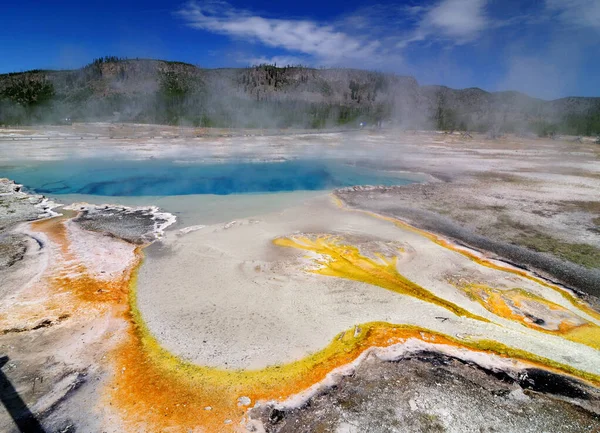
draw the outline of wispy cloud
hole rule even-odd
[[[576,28],[590,28],[600,31],[600,0],[546,0],[546,7],[548,12],[553,15],[564,24]]]
[[[296,19],[268,16],[252,11],[232,7],[229,3],[220,0],[190,1],[176,13],[190,27],[232,37],[283,51],[278,55],[280,61],[300,59],[304,63],[323,65],[365,66],[365,60],[371,68],[390,69],[390,64],[397,67],[403,63],[402,50],[409,44],[434,41],[454,45],[465,44],[472,41],[492,23],[486,12],[487,0],[440,0],[424,6],[396,6],[375,4],[326,22],[310,19]],[[250,63],[272,59],[266,56],[255,56]]]
[[[411,36],[399,42],[398,47],[402,48],[412,43],[430,40],[444,41],[453,44],[464,44],[472,41],[487,28],[492,27],[492,22],[486,12],[487,0],[443,0],[428,7],[411,7],[410,12],[417,20],[417,27]]]
[[[445,37],[451,38],[459,42],[465,42],[471,40],[481,33],[488,23],[488,19],[485,12],[486,0],[444,0],[427,12],[424,20],[423,25],[432,29]]]
[[[373,4],[329,18],[293,18],[234,7],[222,0],[196,0],[188,3],[174,13],[190,27],[255,44],[249,50],[230,53],[228,57],[241,64],[275,63],[279,65],[296,64],[315,66],[345,66],[414,74],[422,78],[433,74],[427,69],[434,69],[441,82],[472,85],[477,78],[466,79],[472,73],[468,61],[454,68],[454,73],[447,72],[452,64],[451,50],[438,48],[456,48],[464,53],[470,49],[469,45],[480,45],[471,52],[474,56],[481,55],[482,47],[491,47],[499,53],[499,60],[487,58],[500,70],[505,70],[506,77],[496,79],[496,87],[501,88],[535,89],[537,95],[551,96],[546,89],[560,89],[561,77],[574,68],[580,58],[571,56],[568,63],[563,62],[562,47],[570,53],[583,44],[589,45],[599,39],[591,33],[600,30],[600,0],[556,0],[532,1],[520,7],[490,0],[432,0],[411,4]],[[555,41],[561,42],[561,50],[554,50]],[[427,68],[426,64],[436,64],[436,68]],[[432,53],[428,60],[422,53]]]
[[[310,20],[272,18],[260,16],[247,10],[233,8],[227,3],[220,1],[209,2],[191,2],[175,13],[187,22],[190,27],[261,43],[267,46],[312,56],[320,62],[326,64],[332,64],[341,63],[345,60],[354,60],[376,57],[381,44],[376,40],[370,40],[350,35],[338,29],[334,25]]]

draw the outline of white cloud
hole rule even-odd
[[[324,64],[334,64],[349,60],[364,59],[376,57],[380,46],[380,41],[357,37],[336,29],[333,25],[325,24],[309,20],[266,18],[241,9],[232,8],[228,3],[218,1],[209,2],[191,2],[177,12],[179,16],[186,20],[189,26],[195,28],[261,43],[267,46],[313,56],[320,62]]]
[[[290,64],[299,63],[315,66],[345,66],[404,72],[411,67],[403,60],[403,49],[412,44],[426,45],[433,43],[449,47],[477,42],[484,35],[492,35],[500,27],[524,28],[542,23],[556,22],[558,16],[563,20],[580,21],[578,8],[574,13],[574,4],[588,4],[590,11],[595,4],[600,5],[600,0],[549,0],[521,15],[491,15],[491,0],[435,0],[416,6],[372,4],[327,21],[281,17],[234,7],[222,0],[197,1],[188,3],[175,13],[190,27],[256,44],[257,49],[250,55],[238,52],[236,62],[248,64],[265,63]],[[259,48],[269,48],[268,55]]]
[[[451,45],[465,44],[473,40],[494,23],[486,14],[487,0],[437,0],[427,6],[386,5],[374,4],[341,16],[336,20],[325,22],[309,19],[290,19],[278,17],[271,17],[251,11],[232,7],[229,3],[221,0],[190,1],[176,12],[190,27],[261,44],[268,47],[283,50],[276,55],[294,59],[298,58],[305,64],[328,66],[354,66],[389,70],[396,69],[403,64],[402,51],[409,44],[421,41],[435,41]],[[250,61],[255,62],[269,59],[260,55]]]
[[[546,0],[546,6],[547,10],[565,24],[573,27],[584,28],[592,28],[600,31],[600,0]]]
[[[402,51],[408,44],[421,41],[436,41],[451,45],[469,43],[492,24],[486,13],[487,0],[438,0],[428,6],[382,5],[376,4],[367,6],[328,22],[322,22],[310,19],[292,19],[268,16],[251,11],[232,7],[229,3],[220,0],[190,1],[175,13],[191,27],[259,44],[283,51],[275,54],[281,59],[271,59],[259,55],[254,58],[241,58],[240,62],[259,62],[270,60],[283,64],[298,59],[304,64],[327,66],[351,66],[392,70],[400,70],[403,64]]]
[[[506,67],[506,77],[496,79],[496,88],[513,88],[545,97],[553,97],[568,91],[565,81],[576,81],[575,72],[582,59],[572,54],[578,49],[583,50],[582,58],[589,56],[587,48],[599,40],[588,30],[600,30],[600,0],[547,0],[536,2],[517,8],[493,0],[425,0],[416,5],[396,4],[369,4],[326,21],[310,18],[302,19],[271,15],[234,7],[222,0],[196,0],[187,4],[175,13],[190,27],[253,43],[249,55],[246,45],[243,51],[218,52],[241,64],[275,63],[279,65],[298,64],[314,66],[343,66],[413,74],[431,81],[468,84],[465,78],[470,72],[468,63],[453,66],[453,72],[448,72],[452,59],[452,51],[436,49],[481,42],[498,51],[504,62],[497,62],[500,68]],[[407,63],[403,57],[404,49],[411,44],[417,45],[420,57],[434,43],[432,63],[440,66],[431,67],[416,57],[416,64]],[[407,59],[411,58],[413,51],[406,51]],[[469,79],[476,84],[477,77],[473,76]],[[444,59],[440,53],[447,53],[449,57]],[[501,27],[505,31],[495,34]]]
[[[444,0],[429,10],[425,17],[424,24],[430,27],[435,31],[447,37],[463,41],[469,40],[475,37],[485,28],[488,23],[488,19],[485,14],[485,7],[488,0]]]
[[[402,48],[411,43],[428,40],[442,40],[455,44],[462,44],[472,41],[487,28],[494,26],[486,13],[487,0],[442,0],[429,7],[418,7],[411,10],[412,15],[419,16],[417,28],[410,37],[399,42],[398,46]]]

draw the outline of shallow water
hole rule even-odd
[[[68,195],[47,195],[55,202],[65,204],[85,202],[91,204],[104,205],[108,204],[134,207],[139,206],[155,206],[176,216],[176,223],[168,228],[169,230],[178,229],[193,225],[208,225],[228,222],[239,219],[254,217],[273,212],[279,212],[328,193],[321,191],[293,191],[290,192],[220,195],[204,194],[199,194],[180,196],[105,196],[76,194]],[[152,255],[152,248],[147,248],[145,254]]]
[[[33,163],[0,168],[0,177],[8,177],[38,193],[50,195],[77,194],[108,196],[164,196],[198,194],[213,194],[220,195],[292,191],[317,191],[356,185],[394,185],[411,183],[415,181],[396,174],[358,167],[337,162],[312,160],[263,163],[233,162],[218,164],[184,163],[171,160],[117,161],[94,159],[79,159]]]

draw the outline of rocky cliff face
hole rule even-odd
[[[408,128],[499,130],[522,131],[542,126],[549,132],[557,131],[591,135],[600,132],[600,98],[565,98],[553,101],[544,101],[516,92],[489,92],[476,88],[458,90],[440,86],[420,86],[414,78],[353,69],[316,69],[301,67],[277,67],[268,65],[239,69],[202,69],[189,64],[156,60],[124,60],[106,57],[78,70],[60,71],[37,71],[0,75],[0,123],[25,123],[56,120],[67,117],[77,120],[110,120],[193,124],[205,126],[318,127],[387,122]]]

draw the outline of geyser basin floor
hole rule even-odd
[[[107,196],[164,196],[198,194],[214,194],[219,195],[292,191],[316,191],[356,185],[402,185],[413,181],[394,174],[361,168],[337,162],[314,160],[260,163],[246,162],[230,162],[218,164],[209,164],[161,159],[120,161],[95,159],[68,159],[59,161],[20,164],[13,167],[0,167],[0,177],[8,177],[38,193],[47,195],[80,194]]]
[[[508,289],[518,287],[550,301],[570,311],[594,327],[598,321],[572,305],[561,293],[514,274],[485,267],[456,252],[435,243],[422,235],[369,215],[339,209],[328,196],[282,212],[228,224],[213,225],[187,234],[168,234],[164,241],[151,247],[139,272],[137,298],[141,314],[150,331],[166,349],[196,364],[227,368],[253,369],[300,359],[328,345],[342,331],[365,322],[380,322],[412,324],[450,335],[468,339],[487,338],[561,362],[570,359],[571,365],[599,375],[598,352],[592,347],[527,328],[520,323],[492,313],[452,284],[452,277],[471,282],[482,282],[493,287]],[[358,246],[362,254],[371,257],[399,257],[395,265],[402,276],[424,288],[434,296],[460,308],[444,308],[441,304],[398,293],[370,277],[362,280],[335,273],[316,275],[308,270],[326,266],[332,257],[317,250],[289,248],[273,244],[274,239],[297,235],[302,243],[302,233],[339,235],[347,244]],[[353,262],[351,252],[341,252],[349,262]],[[456,315],[461,308],[471,314]]]
[[[281,215],[264,214],[278,209],[252,210],[253,220],[238,220],[244,208],[213,225],[185,235],[169,234],[163,250],[157,243],[148,253],[148,265],[162,253],[168,256],[186,256],[177,273],[169,273],[168,289],[182,281],[191,294],[168,301],[173,309],[191,299],[204,310],[191,311],[191,315],[207,314],[207,322],[196,331],[218,336],[215,325],[231,329],[232,354],[245,326],[257,327],[257,333],[245,332],[258,346],[269,347],[262,323],[272,321],[271,331],[284,341],[276,352],[283,352],[301,333],[320,332],[298,353],[280,354],[280,360],[301,357],[323,337],[319,326],[337,315],[348,323],[354,314],[356,322],[325,343],[327,354],[340,355],[327,365],[309,364],[304,357],[297,365],[305,380],[290,379],[289,364],[264,373],[185,365],[176,356],[166,355],[165,364],[152,364],[157,351],[140,349],[134,333],[124,339],[123,332],[134,330],[126,301],[129,285],[127,280],[106,282],[139,255],[131,253],[131,245],[113,237],[76,229],[70,221],[45,223],[21,224],[18,228],[35,233],[42,242],[31,241],[32,248],[21,261],[5,270],[17,278],[0,300],[0,318],[3,322],[0,344],[11,361],[2,369],[46,431],[126,431],[239,431],[249,397],[252,405],[261,399],[283,400],[320,382],[333,367],[351,362],[367,345],[390,345],[390,335],[424,343],[432,338],[429,331],[383,324],[358,324],[366,316],[360,306],[380,316],[386,306],[371,302],[378,297],[408,311],[405,315],[390,310],[389,320],[431,320],[412,313],[412,308],[429,309],[459,358],[511,367],[524,354],[505,350],[493,339],[499,335],[490,324],[469,328],[471,320],[393,291],[393,286],[373,279],[373,286],[353,280],[352,268],[336,268],[339,261],[315,274],[314,269],[327,257],[316,254],[311,239],[323,232],[335,235],[348,245],[359,247],[363,257],[398,256],[398,272],[434,294],[492,319],[496,328],[506,327],[505,340],[518,336],[519,344],[541,354],[551,350],[554,361],[571,368],[597,371],[599,354],[586,344],[585,333],[570,336],[583,342],[569,340],[553,330],[567,319],[567,328],[587,320],[555,292],[510,274],[489,272],[431,242],[416,242],[415,235],[367,216],[339,210],[326,200],[291,209]],[[156,140],[41,141],[16,146],[11,142],[0,143],[0,160],[11,165],[21,157],[44,158],[71,155],[91,156],[114,149],[122,158],[175,157],[185,150],[199,155],[251,150],[256,159],[298,158],[300,154],[338,153],[347,157],[361,153],[388,167],[445,175],[449,182],[436,184],[445,188],[432,195],[432,185],[413,184],[392,195],[381,189],[361,192],[362,204],[371,205],[375,202],[414,208],[418,202],[487,228],[502,211],[521,224],[546,225],[555,234],[589,243],[600,239],[591,222],[598,214],[556,212],[556,200],[596,202],[600,185],[599,146],[553,140],[464,140],[456,136],[436,134],[423,135],[378,132],[374,134],[298,137],[260,138],[160,142]],[[377,377],[377,384],[407,393],[406,400],[397,403],[375,388],[351,390],[356,399],[368,402],[374,393],[384,396],[387,406],[354,407],[355,399],[341,403],[364,421],[371,415],[391,427],[406,412],[430,422],[437,413],[446,431],[463,431],[466,424],[476,430],[489,428],[493,414],[471,403],[479,395],[469,390],[456,394],[437,379],[439,371],[434,364],[426,369],[435,379],[419,389],[406,387],[366,363],[363,370]],[[497,428],[510,431],[545,430],[537,422],[551,412],[554,425],[565,431],[569,420],[575,431],[594,431],[551,396],[552,410],[540,411],[532,404],[541,397],[515,386],[516,398],[498,396],[496,380],[486,375],[492,382],[482,390],[498,408],[507,403],[527,416],[521,429],[517,427],[511,413],[499,419]],[[222,278],[234,286],[229,305],[196,272],[220,261],[219,269],[233,274]],[[61,284],[62,277],[73,278],[73,265],[81,264],[90,270],[80,284]],[[172,211],[168,202],[201,201],[197,195],[161,197],[163,210]],[[523,313],[532,313],[546,320],[539,331],[523,324]],[[150,200],[141,204],[157,204],[152,196],[120,197],[94,196],[98,201]],[[314,325],[312,312],[326,296],[330,298],[329,310]],[[270,237],[294,240],[308,250],[274,245]],[[259,198],[265,195],[239,195],[231,196],[205,195],[206,200]],[[267,291],[261,311],[252,297],[245,303],[236,299]],[[14,424],[0,408],[0,431],[12,431]],[[278,304],[291,311],[291,317],[270,317],[270,311]],[[430,396],[443,387],[454,404],[448,405]],[[0,227],[5,226],[14,209],[0,206]],[[402,361],[388,364],[398,373],[411,374]],[[112,349],[117,341],[131,358],[127,361]],[[489,339],[485,354],[471,350],[484,339]],[[271,419],[267,404],[266,416],[279,424],[286,423],[280,410]],[[225,306],[228,316],[220,319],[210,310]],[[341,420],[325,431],[340,431],[349,426]],[[494,295],[489,310],[480,303],[487,293]],[[463,420],[460,430],[446,423],[450,417]],[[499,290],[506,290],[508,304],[495,300]],[[522,298],[515,287],[531,291],[537,296]],[[468,175],[472,171],[485,173],[486,182]],[[307,306],[305,290],[319,295]],[[66,302],[81,294],[87,298],[73,304]],[[192,239],[208,244],[195,250]],[[590,393],[592,407],[598,408],[598,399]],[[143,323],[148,311],[144,310],[136,323]],[[326,393],[339,397],[340,387]],[[179,339],[193,330],[183,329]],[[305,406],[294,413],[308,413]],[[274,362],[253,356],[255,361]],[[432,431],[410,427],[409,431]],[[428,343],[426,350],[439,350]],[[401,306],[396,298],[407,299]],[[599,341],[591,335],[587,342]]]

